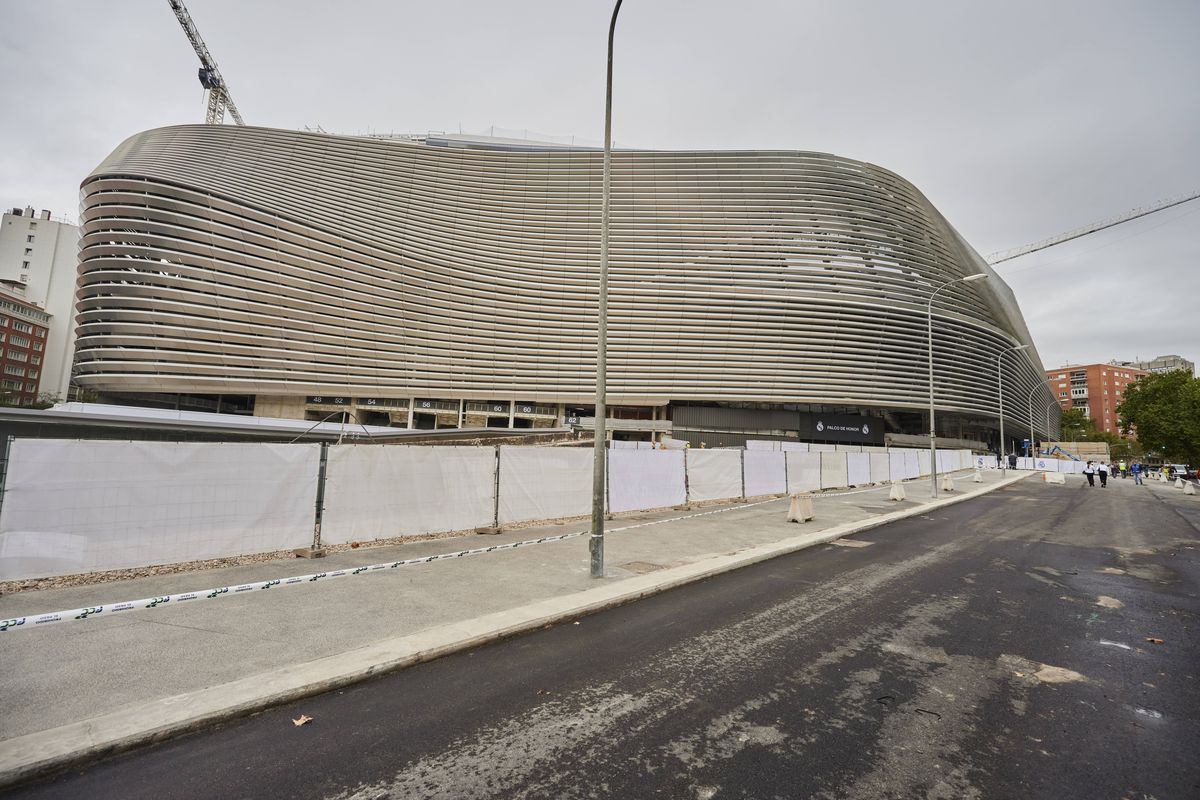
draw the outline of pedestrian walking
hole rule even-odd
[[[1084,467],[1083,473],[1087,479],[1088,485],[1094,488],[1095,484],[1095,468],[1092,461],[1089,460]]]
[[[1127,463],[1123,460],[1118,463],[1118,472],[1121,478],[1128,478],[1127,469]]]
[[[1136,462],[1131,465],[1131,471],[1136,485],[1143,485],[1142,476],[1142,465],[1138,462]]]
[[[1104,462],[1100,462],[1097,469],[1101,488],[1106,488],[1109,471],[1108,465]]]

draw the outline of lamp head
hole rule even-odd
[[[966,277],[962,279],[964,283],[967,282],[972,282],[976,281],[989,279],[991,277],[985,273],[978,273]]]

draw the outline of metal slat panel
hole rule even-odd
[[[179,126],[148,131],[128,139],[83,182],[78,349],[80,384],[102,390],[302,395],[334,391],[353,396],[493,397],[542,403],[590,403],[594,385],[601,156],[594,151],[451,147],[250,127]],[[932,289],[946,280],[990,270],[916,188],[884,168],[827,154],[786,151],[679,152],[621,151],[614,153],[610,304],[610,403],[633,404],[679,400],[818,404],[899,409],[926,407],[925,303]],[[939,408],[988,416],[997,412],[995,358],[1014,341],[1031,343],[1009,288],[993,273],[990,281],[950,287],[937,298],[935,331]],[[1053,399],[1043,386],[1041,365],[1032,349],[1028,357],[1005,359],[1006,411],[1015,430],[1022,428],[1031,391],[1038,410]]]

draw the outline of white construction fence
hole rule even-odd
[[[1078,474],[1083,472],[1085,462],[1043,457],[1017,457],[1015,470],[1028,470],[1048,472],[1059,472],[1069,474]],[[993,455],[975,455],[973,459],[973,466],[978,469],[998,469],[999,465],[997,457]]]
[[[11,441],[0,491],[0,581],[201,560],[300,548],[313,545],[316,517],[320,514],[320,543],[333,544],[439,532],[460,531],[582,516],[590,514],[593,461],[591,448],[205,443],[21,439]],[[752,447],[745,450],[656,450],[618,447],[607,451],[607,509],[612,512],[644,510],[701,502],[853,487],[916,478],[929,473],[929,452],[905,449],[851,451]],[[966,469],[974,465],[970,451],[938,452],[939,472]]]

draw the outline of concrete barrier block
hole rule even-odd
[[[1189,495],[1195,495],[1196,491],[1194,485],[1188,481],[1184,486],[1184,494]]]
[[[902,501],[906,499],[906,494],[903,485],[899,482],[892,482],[888,500],[895,501]]]
[[[1057,472],[1043,472],[1042,477],[1044,482],[1056,484],[1066,484],[1065,475]]]
[[[982,471],[980,469],[976,469],[972,480],[976,483],[982,483],[983,481]]]
[[[1180,489],[1184,488],[1184,483],[1181,478],[1176,478],[1174,485],[1174,488]]]
[[[799,523],[808,521],[814,518],[812,495],[805,493],[792,494],[787,517],[787,522],[795,522]]]
[[[949,474],[942,476],[941,491],[952,492],[955,490],[953,478]]]

